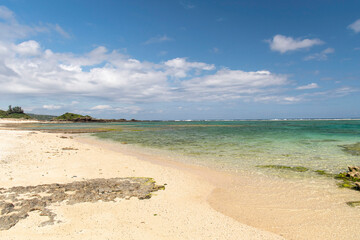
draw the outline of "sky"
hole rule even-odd
[[[9,105],[23,107],[26,112],[42,114],[59,115],[65,112],[74,112],[100,118],[119,118],[149,120],[222,119],[328,118],[360,118],[360,1],[304,0],[300,1],[284,0],[264,1],[208,0],[100,0],[0,0],[0,109],[6,110]]]

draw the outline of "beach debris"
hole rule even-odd
[[[69,205],[86,202],[96,202],[100,200],[105,202],[134,197],[141,199],[147,199],[152,197],[151,192],[166,189],[161,185],[156,185],[152,178],[132,177],[127,178],[93,179],[83,181],[79,181],[63,184],[56,183],[33,186],[18,186],[6,189],[0,187],[0,230],[7,230],[16,225],[20,220],[28,217],[29,212],[35,211],[39,211],[41,216],[47,216],[48,220],[39,225],[43,226],[55,223],[56,214],[48,208],[51,204],[63,202]]]
[[[309,170],[308,168],[300,166],[293,166],[277,165],[257,165],[256,167],[262,168],[266,168],[282,170],[288,170],[298,172],[305,172]]]
[[[62,148],[62,150],[67,150],[65,151],[70,150],[78,150],[80,149],[69,147],[64,147],[66,148]]]
[[[354,144],[340,145],[338,146],[341,147],[343,151],[352,155],[356,156],[360,156],[360,142],[358,142]]]

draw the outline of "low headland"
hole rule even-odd
[[[129,120],[125,119],[102,119],[94,118],[88,115],[84,115],[73,113],[71,113],[67,112],[59,116],[49,115],[36,114],[30,113],[25,113],[23,109],[19,106],[13,107],[10,105],[7,111],[5,111],[0,109],[0,119],[5,118],[3,119],[37,120],[41,121],[60,122],[84,122],[88,123],[95,122],[93,123],[99,122],[99,123],[122,122],[136,122],[140,120],[133,119]]]

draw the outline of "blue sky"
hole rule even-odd
[[[6,109],[9,104],[23,106],[28,112],[58,115],[68,111],[86,114],[96,117],[150,119],[248,119],[271,118],[360,118],[360,1],[289,1],[237,1],[233,0],[213,1],[187,1],[183,0],[165,1],[114,1],[74,0],[51,1],[1,0],[0,8],[0,108]]]

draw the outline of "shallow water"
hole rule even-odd
[[[213,121],[145,122],[123,123],[85,123],[40,125],[41,128],[60,128],[64,129],[75,128],[109,128],[113,131],[97,133],[94,136],[119,142],[136,145],[152,149],[157,149],[177,155],[182,159],[197,164],[224,168],[231,170],[251,170],[275,174],[308,176],[309,172],[301,174],[290,171],[276,171],[255,167],[259,165],[272,165],[303,166],[313,170],[324,170],[335,173],[345,169],[349,165],[360,165],[360,157],[345,152],[341,146],[360,142],[360,120],[296,120],[292,121]]]

